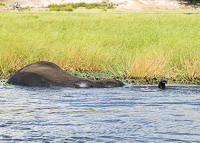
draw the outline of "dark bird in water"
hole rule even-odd
[[[158,88],[163,89],[165,89],[165,83],[166,85],[168,81],[166,81],[168,80],[164,78],[160,80],[158,86]]]

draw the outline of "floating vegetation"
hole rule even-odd
[[[7,82],[6,84],[3,85],[6,86],[12,86],[12,83],[8,84]]]

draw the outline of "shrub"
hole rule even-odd
[[[95,8],[102,9],[108,8],[106,9],[114,9],[114,8],[113,6],[107,7],[106,3],[93,3],[89,4],[85,3],[78,3],[72,4],[74,3],[70,3],[66,4],[62,4],[58,5],[56,4],[52,4],[48,5],[47,9],[48,7],[50,10],[51,11],[73,11],[73,10],[78,8],[79,7],[85,7],[87,9],[91,9]]]
[[[200,0],[193,0],[193,3],[200,3]]]
[[[59,6],[56,4],[50,4],[50,6],[49,4],[47,8],[57,8]]]
[[[0,6],[5,6],[5,4],[1,3],[0,2]]]
[[[28,6],[26,7],[20,7],[22,8],[20,9],[25,11],[26,10],[30,10],[30,7]]]
[[[96,8],[96,6],[91,4],[88,4],[88,6],[87,4],[85,8],[87,9],[91,9]]]
[[[62,7],[61,6],[60,11],[73,11],[73,7],[71,6],[67,6],[69,7]]]
[[[79,7],[86,7],[88,5],[85,3],[76,3],[71,5],[73,5],[73,8],[77,9]]]

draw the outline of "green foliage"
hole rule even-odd
[[[59,5],[55,4],[51,4],[47,7],[51,10],[49,11],[73,11],[74,9],[71,4],[65,4]]]
[[[76,71],[72,70],[74,71],[69,71],[69,73],[75,76],[76,76],[89,79],[96,80],[107,78],[116,78],[114,77],[113,76],[113,75],[109,73],[105,73],[95,72],[82,72]]]
[[[85,7],[89,4],[83,3],[76,3],[72,4],[74,9],[77,9],[79,7]]]
[[[26,7],[20,7],[22,8],[20,9],[26,11],[24,10],[28,10],[32,9],[28,6]]]
[[[12,83],[8,84],[7,82],[6,84],[3,85],[6,86],[12,86]]]
[[[73,11],[73,10],[78,8],[79,7],[85,7],[87,9],[91,9],[95,8],[100,9],[105,9],[105,8],[109,9],[113,9],[116,7],[110,6],[112,7],[107,7],[106,3],[93,3],[89,4],[85,3],[69,3],[67,4],[61,4],[59,5],[55,4],[51,4],[47,7],[51,10],[49,11]]]
[[[200,3],[200,0],[193,0],[193,3]]]
[[[1,3],[0,2],[0,6],[5,6],[5,4]]]
[[[60,10],[61,11],[73,11],[75,9],[70,5],[69,5],[65,7],[61,7]]]
[[[88,4],[86,7],[86,9],[91,9],[95,8],[102,9],[106,7],[107,7],[105,3],[91,3],[93,4]]]

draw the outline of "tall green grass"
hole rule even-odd
[[[52,13],[0,13],[0,71],[2,76],[7,76],[20,69],[25,65],[42,60],[54,62],[66,70],[89,71],[108,72],[121,77],[142,78],[160,77],[188,79],[200,79],[200,27],[198,26],[200,19],[199,15],[167,14],[123,14],[119,15],[115,14],[84,14]]]

